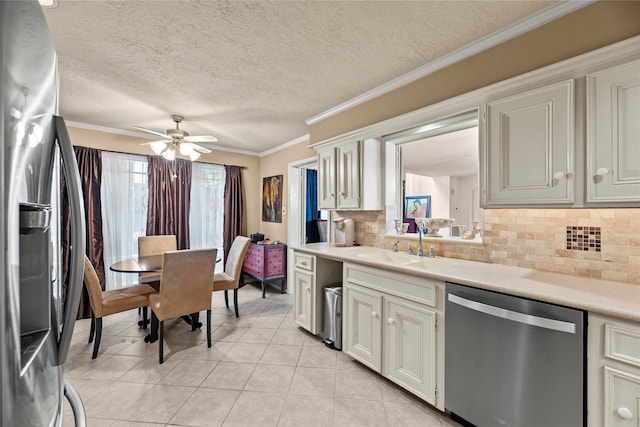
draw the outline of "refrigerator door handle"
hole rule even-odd
[[[75,427],[86,427],[86,416],[84,406],[80,397],[76,390],[68,381],[64,381],[64,394],[67,399],[68,400],[74,415]]]
[[[54,116],[55,134],[60,150],[63,165],[65,180],[69,197],[71,232],[71,246],[70,257],[69,280],[64,307],[64,321],[58,345],[57,365],[62,365],[66,360],[69,350],[80,299],[83,283],[85,244],[85,216],[80,177],[74,152],[63,117]]]

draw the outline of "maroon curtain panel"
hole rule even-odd
[[[169,161],[159,156],[148,156],[148,194],[149,192],[146,233],[147,236],[160,235],[176,235],[178,250],[189,249],[190,245],[189,238],[189,227],[190,193],[192,177],[191,161],[181,159]]]
[[[225,172],[224,205],[223,238],[223,244],[224,258],[226,259],[233,241],[235,237],[242,234],[242,227],[244,211],[244,205],[242,195],[242,178],[241,167],[225,165]]]
[[[102,289],[105,290],[105,269],[103,257],[103,245],[102,222],[100,189],[101,183],[101,150],[84,147],[73,147],[79,171],[84,201],[86,228],[86,254],[96,270]],[[61,219],[62,254],[63,266],[63,298],[66,299],[66,292],[68,281],[68,273],[70,249],[70,214],[66,186],[62,176]],[[91,318],[91,309],[86,288],[83,287],[77,318]]]

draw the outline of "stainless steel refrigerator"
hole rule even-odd
[[[84,425],[84,412],[80,398],[73,388],[63,380],[63,366],[68,353],[82,287],[82,273],[85,242],[84,214],[78,172],[72,147],[62,119],[56,116],[58,103],[56,55],[41,7],[36,1],[0,1],[0,90],[2,102],[0,106],[0,134],[1,196],[0,219],[2,248],[0,258],[0,421],[2,426],[62,426],[64,395],[68,397],[75,416],[76,425]],[[62,274],[59,203],[61,173],[65,177],[71,213],[71,244],[68,287],[62,287]]]

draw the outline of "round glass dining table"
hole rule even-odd
[[[116,262],[110,266],[110,270],[123,273],[141,273],[160,272],[162,271],[163,255],[162,255],[141,256],[143,257],[132,258]],[[221,257],[216,257],[216,263],[221,262]]]

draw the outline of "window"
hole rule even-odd
[[[137,278],[127,274],[111,272],[107,267],[116,262],[127,258],[136,257],[138,253],[137,243],[138,237],[146,235],[148,191],[147,160],[146,156],[117,153],[102,151],[102,171],[101,192],[104,250],[103,256],[105,264],[106,290],[125,287]]]
[[[387,185],[386,189],[388,197],[395,198],[398,209],[394,212],[388,212],[387,224],[394,224],[394,220],[399,219],[409,223],[408,232],[416,232],[412,218],[406,218],[406,213],[403,208],[408,200],[428,198],[430,202],[430,210],[425,216],[436,218],[453,218],[455,222],[453,226],[439,230],[438,235],[458,240],[465,230],[470,230],[475,223],[482,221],[482,210],[480,206],[478,186],[479,155],[478,132],[478,112],[474,110],[384,136],[388,149],[387,153],[396,153],[389,156],[387,164]],[[477,234],[474,240],[481,241],[481,235]],[[395,233],[388,229],[387,233]]]
[[[192,173],[189,226],[190,230],[190,245],[191,249],[208,248],[218,248],[218,257],[223,257],[223,234],[224,200],[225,170],[223,166],[192,162]],[[224,259],[216,265],[216,271],[223,271],[224,267]]]

